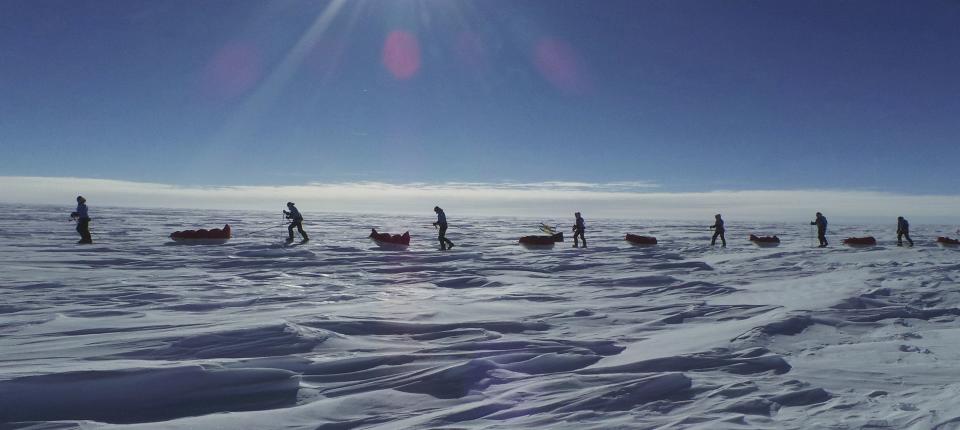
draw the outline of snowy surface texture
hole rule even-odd
[[[103,209],[91,206],[95,245],[82,247],[65,215],[72,209],[7,205],[0,230],[0,428],[59,428],[387,429],[842,428],[960,428],[960,320],[960,250],[936,247],[933,238],[952,233],[956,227],[915,226],[913,248],[895,247],[894,226],[832,226],[829,249],[812,248],[809,226],[728,222],[728,249],[709,247],[711,213],[702,224],[591,220],[587,211],[589,249],[572,249],[569,239],[551,250],[527,250],[516,245],[516,237],[535,233],[540,220],[460,218],[450,213],[453,252],[439,252],[430,218],[305,215],[311,243],[283,246],[280,214]],[[219,227],[233,225],[236,237],[226,245],[177,245],[165,239],[174,229]],[[366,238],[371,228],[393,233],[411,232],[413,240],[407,251],[382,251]],[[784,241],[778,248],[759,248],[746,241],[750,234],[778,234]],[[632,247],[622,239],[625,232],[658,236],[659,247]],[[856,249],[841,246],[842,237],[877,236],[877,247]],[[545,221],[569,225],[573,217]]]

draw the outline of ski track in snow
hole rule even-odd
[[[571,249],[569,240],[550,250],[527,250],[515,244],[516,237],[535,233],[540,221],[565,225],[571,220],[462,219],[452,216],[449,237],[458,244],[452,252],[439,253],[430,217],[307,215],[310,243],[283,247],[281,227],[255,234],[246,233],[280,224],[279,216],[248,212],[111,209],[92,208],[94,246],[79,246],[65,208],[4,205],[0,241],[0,427],[41,429],[84,428],[523,429],[695,428],[958,428],[959,360],[960,250],[935,247],[931,239],[952,232],[952,227],[916,226],[914,248],[896,248],[891,226],[838,226],[831,230],[829,249],[812,249],[807,225],[728,223],[728,249],[709,248],[709,216],[703,224],[588,220],[589,249]],[[175,229],[220,227],[230,222],[237,237],[224,246],[173,245],[164,238]],[[408,251],[381,251],[365,238],[372,226],[390,233],[412,232],[412,245]],[[876,235],[880,246],[856,250],[839,244],[844,236]],[[750,233],[779,235],[785,242],[778,248],[757,248],[745,240]],[[622,240],[626,232],[658,236],[658,247],[632,247]]]

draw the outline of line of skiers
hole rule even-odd
[[[827,218],[820,212],[816,212],[814,221],[809,224],[816,227],[819,244],[818,248],[824,248],[828,246],[826,235],[828,223]],[[904,217],[900,216],[897,219],[897,246],[903,246],[902,239],[906,239],[911,247],[915,245],[909,235],[909,223]],[[715,214],[715,224],[709,227],[715,230],[711,242],[711,246],[715,246],[717,237],[721,237],[722,247],[726,246],[724,222],[722,218],[721,214]]]
[[[76,230],[82,236],[78,244],[91,244],[92,240],[89,229],[90,220],[86,200],[83,196],[77,196],[77,209],[69,215],[77,222]],[[305,243],[309,238],[302,225],[304,218],[293,202],[286,202],[287,209],[283,211],[285,218],[290,221],[287,227],[288,231],[287,243],[294,241],[294,229],[295,227]],[[438,239],[441,251],[454,248],[454,243],[445,237],[449,226],[445,213],[440,207],[435,206],[434,211],[437,216],[437,221],[432,224],[438,229]],[[582,241],[583,247],[587,247],[587,242],[585,238],[585,222],[580,212],[576,212],[574,224],[572,228],[575,248]],[[821,212],[816,212],[816,219],[809,224],[816,226],[820,248],[829,246],[826,237],[828,222],[826,218]],[[721,246],[726,247],[724,220],[720,214],[715,214],[715,223],[709,228],[714,230],[710,246],[715,246],[717,238],[721,238]],[[904,237],[911,247],[914,244],[909,234],[909,222],[901,215],[897,220],[897,245],[902,247]]]
[[[76,210],[71,213],[71,218],[77,222],[76,230],[81,236],[81,240],[76,243],[81,244],[93,244],[89,229],[89,224],[91,220],[89,216],[85,198],[79,195],[76,200],[78,204]],[[302,242],[308,242],[309,238],[303,227],[304,218],[293,202],[286,202],[287,210],[282,211],[285,218],[291,222],[287,225],[288,235],[286,242],[289,243],[294,241],[294,227],[302,238]],[[439,230],[438,239],[442,250],[453,249],[454,243],[445,237],[448,229],[448,225],[444,211],[439,207],[434,207],[434,211],[437,215],[437,221],[432,224]],[[581,227],[581,239],[582,237],[582,219],[579,219],[578,223]],[[585,238],[584,240],[584,246],[586,246]]]
[[[828,243],[826,239],[826,234],[828,222],[826,218],[821,212],[817,212],[815,220],[810,223],[811,225],[815,225],[817,229],[817,235],[819,243],[818,247],[823,248],[828,246]],[[897,221],[897,246],[903,246],[903,240],[905,237],[910,246],[915,245],[909,235],[909,223],[903,216],[898,216]]]

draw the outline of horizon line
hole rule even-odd
[[[314,212],[384,214],[417,214],[437,204],[460,214],[529,217],[555,216],[559,213],[579,211],[593,218],[702,219],[716,213],[743,220],[787,220],[812,218],[814,212],[822,212],[829,217],[877,219],[902,215],[919,219],[960,219],[960,195],[934,194],[909,194],[874,190],[840,189],[757,189],[693,191],[663,191],[662,185],[648,181],[623,181],[600,183],[568,181],[514,182],[421,182],[393,183],[373,181],[349,182],[309,182],[299,185],[181,185],[111,179],[45,176],[0,176],[0,188],[5,190],[0,201],[18,204],[70,204],[78,194],[104,206],[182,209],[262,209],[292,201],[322,209]]]

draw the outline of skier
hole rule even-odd
[[[294,239],[294,235],[293,230],[295,226],[302,237],[302,241],[306,243],[309,239],[308,236],[302,227],[303,217],[293,202],[287,202],[286,206],[290,211],[283,211],[286,218],[292,220],[288,226],[289,235],[286,242],[291,243]]]
[[[715,230],[711,242],[711,246],[715,246],[716,240],[719,235],[722,242],[722,247],[726,247],[725,232],[724,222],[722,219],[721,214],[715,214],[715,224],[710,227],[710,228]]]
[[[436,227],[439,227],[438,239],[440,243],[441,250],[453,249],[454,243],[445,237],[446,232],[448,228],[448,225],[445,214],[443,210],[437,206],[434,206],[434,211],[437,215],[437,221],[432,224]]]
[[[578,241],[578,237],[583,243],[583,247],[586,248],[587,247],[587,243],[584,235],[585,231],[585,223],[582,217],[580,212],[575,212],[575,223],[572,227],[574,243],[573,247],[579,247]]]
[[[817,225],[817,230],[819,243],[819,247],[823,248],[828,246],[828,243],[825,237],[826,232],[828,223],[826,218],[820,212],[816,212],[816,219],[809,224],[812,225]]]
[[[904,237],[906,238],[911,248],[914,244],[912,240],[909,235],[909,224],[907,220],[901,216],[898,217],[897,232],[897,246],[903,246],[902,239]]]
[[[77,243],[80,244],[93,244],[89,229],[89,224],[91,220],[88,214],[88,209],[85,203],[86,199],[81,196],[76,197],[77,205],[76,211],[71,213],[71,218],[77,221],[76,231],[80,234],[81,238]]]

